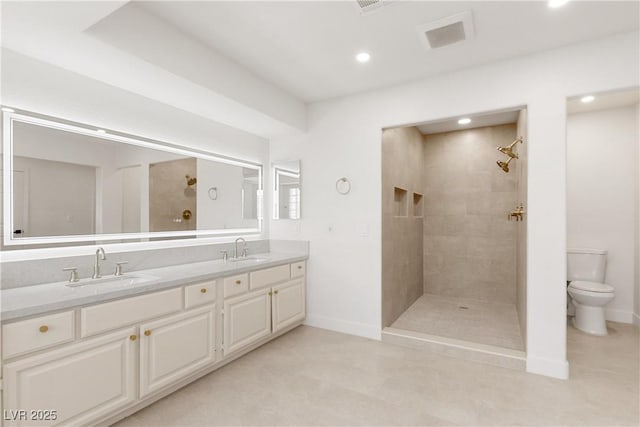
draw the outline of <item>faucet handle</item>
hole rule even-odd
[[[116,269],[114,274],[115,276],[119,276],[123,275],[122,266],[123,265],[128,264],[128,261],[124,261],[120,262],[117,262],[116,265]]]
[[[222,256],[223,261],[227,261],[228,259],[228,251],[226,250],[222,250],[219,252],[223,255]]]
[[[244,246],[242,253],[242,257],[247,257],[248,255],[248,249],[245,247]]]
[[[71,283],[78,282],[79,280],[79,276],[77,271],[77,267],[66,267],[68,268],[63,268],[63,271],[68,271],[70,272],[70,276],[68,280]]]

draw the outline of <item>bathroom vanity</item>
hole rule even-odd
[[[145,270],[96,280],[84,279],[76,283],[62,282],[5,290],[2,295],[2,402],[3,425],[82,425],[109,424],[128,415],[300,325],[305,317],[306,253],[266,253],[244,258],[211,261]]]

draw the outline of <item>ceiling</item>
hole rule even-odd
[[[616,108],[620,108],[635,105],[640,102],[640,91],[637,87],[631,89],[601,93],[585,94],[570,98],[567,102],[567,112],[570,114],[581,113]],[[595,98],[592,102],[586,103],[581,102],[581,98],[587,95],[591,95]]]
[[[421,133],[425,135],[484,127],[515,123],[517,122],[520,109],[503,111],[464,116],[472,120],[470,123],[462,125],[458,123],[459,117],[431,122],[427,122],[415,125]]]
[[[362,15],[353,1],[119,1],[84,1],[2,2],[2,46],[17,53],[205,118],[269,138],[283,133],[305,131],[307,103],[385,87],[438,74],[625,32],[639,30],[640,10],[638,1],[571,2],[560,9],[548,9],[546,1],[411,1],[390,1],[374,12]],[[416,27],[463,11],[472,11],[475,36],[467,41],[433,50],[426,50],[419,38]],[[353,55],[364,50],[371,54],[371,62],[364,64],[356,63]]]
[[[639,2],[590,2],[574,1],[559,9],[549,9],[546,1],[410,1],[394,1],[369,14],[361,15],[352,1],[258,1],[254,2],[236,1],[195,2],[187,1],[144,1],[140,6],[215,50],[232,59],[263,78],[306,102],[316,101],[392,85],[474,65],[535,52],[639,28]],[[467,10],[472,11],[476,37],[472,40],[430,51],[425,50],[418,36],[416,26]],[[372,58],[368,64],[358,64],[353,55],[362,50],[369,52]]]

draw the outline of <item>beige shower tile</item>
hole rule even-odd
[[[467,192],[488,192],[492,191],[492,174],[488,171],[468,171],[464,176],[466,183],[465,188]]]
[[[495,259],[502,258],[509,259],[515,252],[516,248],[515,239],[497,239],[490,237],[480,237],[470,236],[466,242],[466,255],[472,257],[482,257]]]
[[[499,169],[496,164],[496,171],[489,172],[490,187],[490,191],[495,192],[511,192],[515,193],[516,189],[517,176],[516,171],[511,168],[510,173],[505,173]],[[514,160],[510,163],[510,167],[515,162],[518,160]]]
[[[489,215],[466,215],[465,217],[464,232],[466,236],[487,237],[491,236],[491,229],[493,221],[493,217]]]
[[[460,256],[465,254],[467,243],[466,245],[467,238],[463,236],[431,236],[424,239],[424,254],[438,254],[446,257],[451,256]]]

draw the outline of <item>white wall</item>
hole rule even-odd
[[[638,126],[637,107],[633,106],[569,115],[567,121],[567,247],[604,249],[608,251],[606,278],[606,283],[614,287],[616,298],[606,306],[607,319],[631,324],[634,307],[635,268],[636,186],[636,153],[638,142]]]
[[[381,257],[381,128],[389,127],[518,106],[528,106],[529,176],[527,261],[527,371],[562,378],[567,378],[565,305],[566,253],[566,173],[565,132],[566,98],[572,95],[638,85],[639,57],[638,33],[636,32],[455,72],[392,88],[313,104],[309,108],[309,132],[303,137],[278,138],[271,143],[272,158],[301,158],[303,167],[301,233],[293,221],[271,221],[271,238],[302,238],[311,240],[308,273],[308,323],[374,338],[380,338]],[[334,182],[345,175],[352,182],[352,192],[346,196],[337,195]]]

